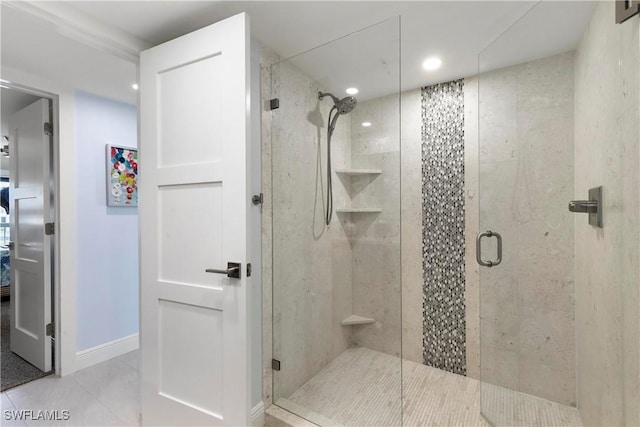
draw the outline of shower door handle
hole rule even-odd
[[[501,263],[502,259],[502,238],[499,233],[490,231],[486,231],[478,234],[476,238],[476,259],[478,264],[482,266],[489,267],[497,266]],[[483,237],[496,237],[497,241],[497,259],[494,261],[483,261],[481,258],[481,243]]]
[[[218,269],[206,269],[205,272],[208,273],[226,274],[230,278],[235,278],[240,279],[240,275],[241,265],[240,263],[228,262],[228,267],[226,270]]]

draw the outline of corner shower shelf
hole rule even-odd
[[[375,321],[374,319],[368,318],[362,316],[356,315],[351,315],[345,319],[340,322],[343,326],[353,325],[364,324],[374,323]]]
[[[339,208],[335,210],[338,213],[378,213],[382,212],[382,208]]]
[[[336,169],[335,172],[341,174],[352,176],[377,175],[382,174],[382,170],[378,169]]]

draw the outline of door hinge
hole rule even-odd
[[[51,136],[53,135],[53,127],[52,123],[44,123],[44,134]]]
[[[54,235],[55,231],[55,227],[53,222],[48,222],[50,223],[45,223],[45,235]]]
[[[279,100],[278,98],[274,98],[270,100],[269,107],[270,110],[274,110],[279,108]]]
[[[281,367],[281,363],[279,360],[273,359],[272,360],[272,369],[276,371],[280,371]]]
[[[247,263],[247,269],[246,267],[247,273],[247,277],[251,277],[252,271],[252,267],[251,263]]]
[[[263,204],[264,200],[264,198],[263,193],[258,193],[260,194],[254,195],[252,197],[252,202],[254,205],[258,205]]]
[[[46,336],[53,336],[54,334],[55,329],[55,325],[53,322],[46,325]]]

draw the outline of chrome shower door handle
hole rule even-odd
[[[478,264],[482,266],[489,267],[497,266],[501,263],[502,259],[502,238],[499,233],[490,231],[486,231],[478,234],[476,238],[476,259]],[[496,237],[497,241],[497,259],[494,261],[483,261],[481,258],[481,243],[483,237]]]
[[[230,278],[235,278],[240,279],[240,275],[241,265],[240,263],[228,262],[228,267],[226,270],[218,269],[206,269],[205,272],[207,273],[226,274]]]

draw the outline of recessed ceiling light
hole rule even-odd
[[[133,83],[135,84],[132,84],[132,89],[137,91],[139,89],[139,85],[137,83]]]
[[[371,122],[363,122],[362,125],[364,127],[370,127],[372,125]]]
[[[440,58],[436,57],[430,57],[426,59],[425,59],[423,63],[422,64],[423,68],[428,71],[432,71],[438,69],[442,64],[442,62]]]
[[[346,93],[350,95],[354,95],[358,93],[360,91],[357,88],[353,87],[346,89]]]

